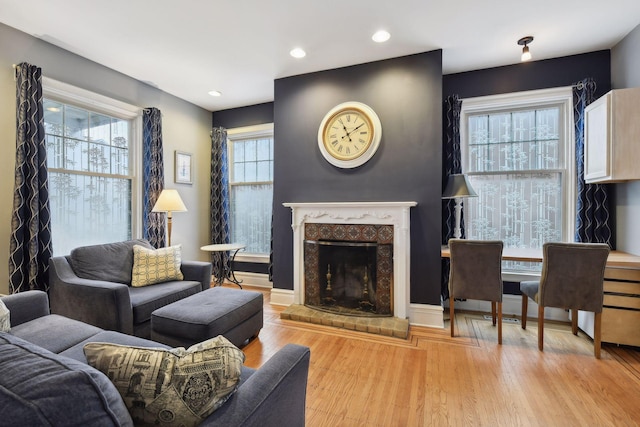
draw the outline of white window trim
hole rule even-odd
[[[562,210],[567,213],[564,217],[562,241],[574,242],[577,186],[576,170],[575,137],[573,121],[573,95],[571,86],[563,87],[469,98],[462,99],[460,124],[461,144],[461,164],[463,173],[467,172],[468,168],[467,161],[467,124],[469,115],[485,112],[492,112],[537,106],[552,105],[561,105],[560,112],[560,119],[565,123],[563,139],[565,142],[564,146],[563,159],[567,173],[563,174],[564,178],[563,187],[567,191],[563,196]]]
[[[229,162],[232,163],[231,145],[234,140],[240,140],[265,137],[274,137],[274,123],[267,123],[265,124],[253,125],[249,126],[227,129],[228,149],[228,154]],[[267,264],[270,262],[270,254],[259,254],[238,252],[235,258],[235,261],[252,263]]]
[[[132,176],[132,216],[131,220],[132,228],[132,237],[142,237],[142,217],[141,213],[142,201],[142,180],[141,174],[142,144],[142,108],[93,92],[43,76],[43,97],[49,99],[73,105],[119,118],[132,121],[130,151],[131,157],[130,172]]]

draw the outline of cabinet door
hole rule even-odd
[[[588,183],[589,180],[610,177],[611,173],[610,168],[610,158],[611,154],[610,150],[609,129],[609,114],[610,96],[607,95],[594,102],[585,109],[585,131],[584,154],[585,179]]]

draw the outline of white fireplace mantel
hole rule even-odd
[[[416,206],[418,202],[340,202],[318,203],[283,203],[283,206],[292,208],[292,227],[294,234],[294,260],[293,264],[294,272],[294,304],[303,304],[305,292],[304,249],[304,223],[358,224],[393,225],[394,232],[393,245],[393,285],[394,293],[393,298],[394,316],[404,319],[409,317],[410,295],[410,208]]]

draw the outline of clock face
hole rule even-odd
[[[345,168],[352,168],[362,165],[372,157],[379,145],[382,130],[379,118],[371,108],[364,104],[357,102],[346,102],[335,107],[327,113],[321,123],[318,133],[318,145],[325,159],[335,166]]]
[[[328,120],[324,128],[323,137],[323,144],[328,153],[335,158],[341,160],[352,160],[364,154],[371,144],[373,140],[373,125],[367,116],[360,110],[352,108],[347,108],[339,111],[333,114]]]

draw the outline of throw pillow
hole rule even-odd
[[[189,426],[196,426],[217,409],[234,393],[238,386],[245,354],[221,335],[185,349],[181,347],[168,350],[156,348],[137,347],[106,343],[89,343],[84,346],[84,352],[89,364],[106,374],[111,380],[121,395],[136,425]]]
[[[0,332],[9,332],[10,330],[10,312],[9,310],[1,299],[0,300]]]
[[[177,245],[158,249],[149,249],[139,245],[133,245],[133,251],[134,257],[133,264],[131,286],[136,287],[146,286],[171,280],[183,280],[183,275],[180,269],[181,263],[181,245]]]

